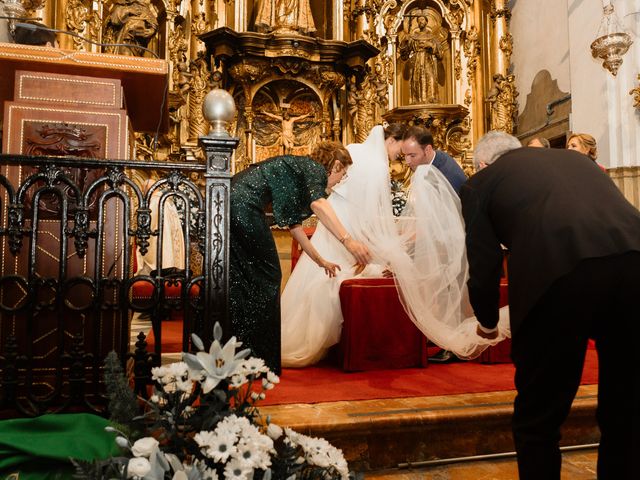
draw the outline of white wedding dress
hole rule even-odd
[[[367,244],[373,256],[372,264],[361,275],[380,276],[383,264],[394,272],[401,302],[412,321],[431,341],[463,358],[472,358],[509,335],[507,308],[501,310],[498,339],[486,340],[476,334],[477,321],[472,315],[467,293],[468,267],[466,257],[464,224],[458,197],[444,176],[432,165],[422,165],[414,172],[406,206],[400,218],[393,217],[388,165],[382,126],[374,128],[364,143],[348,145],[354,164],[349,168],[347,176],[334,190],[329,199],[339,219],[354,238]],[[306,254],[302,255],[285,288],[282,297],[282,366],[287,367],[301,367],[315,363],[322,358],[330,347],[339,341],[343,321],[338,293],[341,281],[353,277],[353,258],[332,234],[320,224],[312,238],[312,243],[324,258],[341,265],[342,271],[334,278],[329,278]]]

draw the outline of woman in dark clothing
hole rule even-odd
[[[313,151],[312,158],[288,155],[275,157],[251,166],[233,178],[231,188],[230,243],[230,309],[233,332],[245,347],[251,348],[254,355],[264,359],[268,367],[279,374],[280,368],[280,306],[279,296],[281,273],[275,243],[264,211],[271,203],[275,220],[279,226],[287,227],[303,249],[329,275],[334,275],[339,266],[323,259],[307,238],[301,226],[302,221],[315,212],[318,218],[355,258],[354,263],[365,264],[369,262],[369,252],[366,246],[350,237],[325,197],[329,179],[334,184],[341,178],[351,160],[348,151],[339,142],[323,142]]]

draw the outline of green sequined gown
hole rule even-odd
[[[327,176],[323,167],[308,157],[290,156],[286,155],[272,158],[254,165],[234,176],[231,186],[230,207],[230,310],[233,332],[243,344],[242,348],[251,348],[253,355],[264,359],[268,367],[276,372],[280,372],[280,291],[281,275],[280,264],[274,240],[264,211],[271,203],[276,224],[283,227],[299,224],[312,214],[310,205],[313,201],[326,196]]]

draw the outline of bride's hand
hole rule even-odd
[[[336,271],[340,271],[341,269],[339,265],[325,260],[321,259],[318,263],[319,266],[324,269],[326,274],[330,277],[335,277],[336,275]]]
[[[366,266],[365,264],[355,263],[357,264],[353,265],[354,271],[354,275],[356,276],[363,272]]]
[[[357,263],[364,265],[368,264],[371,258],[371,255],[366,245],[361,242],[357,241],[350,237],[347,237],[343,243],[345,247],[355,258]]]

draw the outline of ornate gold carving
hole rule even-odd
[[[375,88],[372,88],[372,81],[370,76],[366,76],[364,80],[358,83],[355,77],[351,77],[347,97],[347,104],[348,112],[352,120],[352,127],[356,142],[361,143],[365,140],[369,132],[374,125],[375,117]]]
[[[212,82],[206,61],[201,54],[196,59],[191,62],[190,69],[190,73],[192,77],[189,90],[189,98],[188,102],[189,110],[189,141],[197,140],[198,136],[203,136],[207,134],[209,130],[209,125],[203,115],[202,106],[205,95],[212,89]]]
[[[251,61],[243,60],[240,62],[230,67],[228,71],[232,78],[241,83],[247,84],[250,83],[257,83],[268,76],[270,63],[266,60]],[[286,73],[294,70],[289,70],[283,66],[289,59],[278,59],[272,64],[282,73]]]
[[[640,109],[640,85],[637,86],[637,87],[633,89],[629,92],[634,98],[634,107],[638,109]],[[638,80],[640,83],[640,73],[638,76]]]
[[[510,9],[506,6],[502,5],[499,7],[496,6],[496,0],[492,0],[491,3],[490,14],[490,18],[494,21],[499,18],[505,18],[508,22],[511,17],[511,13]],[[502,0],[500,3],[503,4]]]
[[[296,33],[307,35],[316,32],[315,25],[310,6],[309,0],[263,0],[260,4],[256,17],[255,24],[257,31],[265,33],[287,34]]]
[[[462,67],[461,62],[461,56],[459,51],[456,51],[454,57],[454,76],[456,80],[460,80],[461,76]]]
[[[150,0],[113,0],[110,4],[104,23],[104,43],[120,43],[147,47],[150,41],[156,34],[158,30],[158,15]],[[145,51],[122,47],[106,47],[105,52],[126,55],[143,56]]]
[[[505,62],[508,66],[510,63],[513,47],[513,36],[508,32],[500,38],[499,42],[499,46],[500,50],[504,53],[505,57]]]
[[[472,85],[475,79],[475,75],[477,68],[480,52],[479,32],[475,26],[471,26],[469,30],[463,33],[463,50],[467,59],[467,76],[469,85]]]
[[[210,28],[209,24],[207,20],[204,12],[203,12],[193,18],[191,24],[192,35],[198,36],[208,31]]]
[[[82,0],[69,0],[66,4],[66,24],[67,30],[78,34],[83,35],[92,16],[91,11],[83,2]],[[86,51],[86,43],[81,39],[76,37],[72,37],[73,44],[75,50]]]
[[[515,85],[515,79],[514,75],[510,75],[494,74],[493,79],[494,83],[486,98],[486,102],[490,104],[490,129],[504,131],[511,134],[514,131],[515,119],[517,115],[517,103],[516,98],[518,95]]]
[[[169,51],[169,58],[175,67],[179,63],[187,61],[186,53],[188,49],[188,43],[185,34],[184,24],[178,24],[174,26],[173,31],[169,33],[168,49]]]

